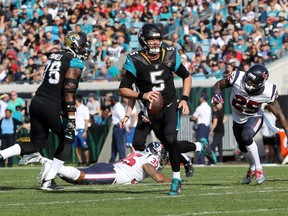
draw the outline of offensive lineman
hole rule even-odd
[[[49,130],[53,131],[59,138],[60,142],[54,156],[53,162],[41,186],[41,190],[63,190],[63,187],[56,185],[54,179],[57,173],[64,163],[71,149],[71,146],[75,137],[75,113],[76,109],[75,104],[75,95],[84,65],[84,61],[87,57],[87,48],[88,44],[86,36],[84,33],[71,32],[66,34],[64,40],[64,51],[52,53],[48,55],[48,61],[45,67],[42,83],[37,90],[36,93],[31,102],[30,108],[31,126],[31,143],[22,143],[16,144],[9,148],[0,151],[0,158],[5,159],[14,156],[35,153],[45,147],[49,134]],[[61,116],[61,111],[65,112],[63,117],[67,117],[67,125],[62,125]]]
[[[176,129],[178,118],[178,109],[182,109],[182,115],[189,115],[189,108],[187,104],[191,88],[192,79],[184,65],[182,65],[180,56],[174,47],[162,48],[162,39],[163,41],[161,30],[154,24],[146,24],[139,30],[138,40],[143,50],[129,53],[129,54],[124,65],[126,72],[121,81],[119,88],[119,92],[121,96],[131,99],[139,99],[146,103],[150,101],[151,103],[153,99],[157,100],[157,95],[161,92],[163,96],[163,109],[155,116],[149,116],[154,133],[168,151],[173,174],[171,188],[167,195],[178,195],[181,190],[180,167],[181,154],[177,139],[177,134]],[[177,101],[176,92],[174,84],[174,79],[173,72],[183,79],[183,89],[181,101],[178,105]],[[140,92],[132,91],[132,85],[135,83]]]
[[[233,125],[233,132],[240,149],[249,164],[249,168],[245,177],[243,180],[243,184],[249,184],[254,176],[256,177],[256,183],[261,184],[265,181],[265,177],[259,156],[257,145],[253,139],[253,138],[261,128],[263,121],[263,111],[260,106],[266,102],[268,107],[277,118],[288,136],[288,124],[277,100],[278,94],[277,88],[274,84],[267,82],[269,76],[269,72],[265,66],[259,64],[255,64],[249,68],[247,72],[237,70],[233,72],[225,79],[220,80],[215,83],[213,87],[214,93],[213,92],[212,103],[215,104],[222,103],[223,101],[220,90],[225,88],[232,87],[232,91],[230,97],[230,101],[232,109]]]

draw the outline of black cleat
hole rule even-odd
[[[185,164],[184,165],[186,177],[192,177],[194,173],[194,169],[192,165],[191,157],[188,156],[189,159],[187,163]]]

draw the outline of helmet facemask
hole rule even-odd
[[[146,24],[140,29],[139,33],[138,38],[139,43],[143,49],[149,53],[149,54],[156,55],[160,53],[162,46],[162,35],[161,31],[156,25],[152,24]]]
[[[86,35],[83,33],[70,32],[65,36],[64,43],[64,49],[68,50],[76,57],[82,60],[86,60],[88,56],[87,50],[88,52],[88,45],[89,45],[86,38]]]

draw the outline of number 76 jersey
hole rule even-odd
[[[261,116],[263,112],[257,112],[260,110],[263,103],[270,103],[276,100],[278,96],[278,91],[275,85],[266,81],[264,90],[261,94],[257,95],[249,95],[245,90],[243,83],[243,77],[245,73],[244,71],[240,71],[236,70],[229,75],[227,79],[232,86],[232,91],[230,97],[230,101],[232,112],[232,116],[234,121],[240,124],[245,123],[250,117],[255,116]]]

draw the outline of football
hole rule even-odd
[[[159,113],[159,112],[163,107],[163,98],[161,92],[159,92],[157,100],[153,100],[150,104],[150,102],[148,102],[146,107],[147,107],[148,112],[149,116],[154,116]]]

